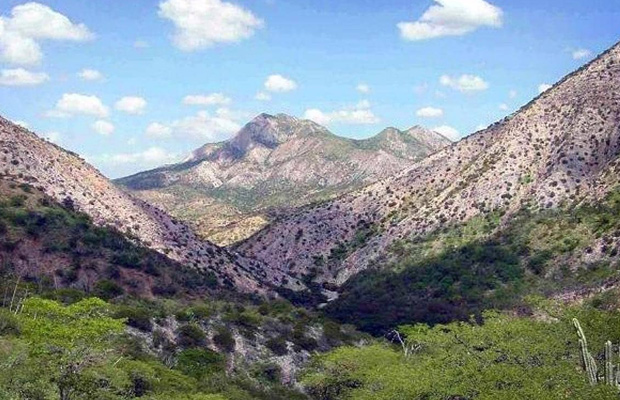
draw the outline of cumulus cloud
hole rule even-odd
[[[73,93],[65,93],[58,101],[54,109],[47,112],[45,116],[59,118],[64,118],[76,115],[81,115],[94,116],[102,118],[106,118],[109,113],[108,109],[97,96],[92,96]]]
[[[429,107],[425,107],[416,111],[416,115],[419,117],[424,118],[438,118],[443,116],[444,115],[444,111],[443,110],[439,108]]]
[[[150,124],[145,133],[148,137],[162,139],[175,137],[179,138],[204,141],[212,141],[224,139],[235,133],[241,129],[241,125],[237,122],[237,118],[242,115],[233,112],[225,108],[219,108],[214,114],[207,111],[201,111],[194,115],[168,123],[163,123],[157,122]]]
[[[269,101],[271,100],[271,96],[269,93],[263,92],[259,92],[255,95],[255,99],[261,101]]]
[[[84,24],[74,24],[69,18],[45,5],[33,1],[25,4],[16,6],[12,10],[10,16],[0,16],[0,60],[8,63],[22,65],[31,65],[39,63],[43,57],[40,42],[45,40],[82,42],[92,39],[94,36]]]
[[[33,72],[26,70],[22,68],[16,69],[5,69],[0,72],[0,85],[7,86],[35,86],[43,83],[49,80],[49,76],[45,73],[39,72]]]
[[[104,79],[103,75],[100,71],[92,69],[84,69],[78,73],[78,77],[86,81],[99,81]]]
[[[28,129],[30,128],[30,124],[27,123],[27,122],[19,120],[14,120],[16,121],[11,121],[15,124],[23,128]]]
[[[465,74],[458,77],[453,77],[446,75],[440,76],[440,84],[447,87],[464,92],[468,92],[483,91],[489,88],[489,84],[482,78],[478,76]]]
[[[219,43],[233,43],[252,37],[256,31],[264,26],[264,22],[250,11],[232,3],[219,0],[168,0],[160,3],[158,13],[160,17],[172,21],[175,26],[175,33],[173,37],[174,44],[183,51],[193,51],[209,47]]]
[[[129,153],[105,154],[88,158],[91,160],[98,163],[110,165],[129,164],[135,164],[144,167],[152,167],[174,162],[179,161],[181,157],[178,153],[170,152],[158,147],[151,147],[143,151]]]
[[[131,115],[138,115],[143,114],[147,106],[147,102],[144,98],[140,97],[132,96],[128,96],[122,98],[115,103],[115,108],[120,111],[124,112]]]
[[[370,103],[364,100],[353,107],[329,112],[325,112],[315,108],[306,110],[304,114],[304,119],[311,120],[321,125],[329,125],[334,123],[338,123],[356,125],[367,125],[379,123],[380,120],[373,112],[370,108]]]
[[[278,74],[276,74],[268,77],[264,84],[265,89],[271,92],[287,92],[295,90],[297,88],[297,84],[294,80],[290,79]]]
[[[472,32],[481,27],[500,28],[503,23],[503,10],[483,0],[435,0],[438,4],[431,6],[416,22],[402,22],[397,25],[403,39],[411,41],[425,40],[448,36],[461,36]]]
[[[460,132],[456,129],[450,126],[444,125],[442,126],[436,127],[432,129],[433,131],[438,133],[454,141],[459,140],[461,136]]]
[[[62,135],[59,132],[55,131],[52,131],[42,134],[42,138],[47,140],[50,142],[58,144],[62,139]]]
[[[499,109],[503,111],[507,111],[509,110],[509,106],[507,104],[503,103],[499,105]]]
[[[552,88],[552,85],[545,83],[543,83],[539,85],[538,88],[539,93],[541,94]]]
[[[512,99],[516,98],[518,94],[519,93],[515,90],[510,90],[509,93],[509,98]]]
[[[188,105],[199,105],[203,106],[220,105],[228,105],[232,102],[231,98],[226,96],[221,93],[214,93],[206,95],[190,95],[186,96],[183,100],[183,104]]]
[[[158,139],[170,138],[172,134],[172,128],[163,124],[155,122],[150,124],[147,128],[145,132],[146,135],[151,138]]]
[[[572,58],[575,60],[580,60],[588,58],[592,56],[592,51],[588,49],[577,49],[572,51]]]
[[[107,121],[102,120],[98,120],[91,125],[92,129],[99,134],[104,136],[108,136],[112,134],[115,130],[115,126],[111,123]]]
[[[364,83],[359,83],[356,88],[358,92],[362,93],[363,94],[368,94],[370,91],[371,90],[369,85]]]

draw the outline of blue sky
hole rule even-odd
[[[82,155],[112,178],[181,159],[199,145],[228,138],[258,112],[286,113],[324,123],[336,134],[357,138],[369,137],[389,125],[404,128],[419,124],[458,137],[470,133],[509,114],[538,94],[541,84],[551,84],[620,40],[620,2],[605,0],[394,0],[390,1],[348,0],[168,0],[162,1],[52,0],[35,3],[1,0],[0,16],[0,115],[27,124],[30,129]]]

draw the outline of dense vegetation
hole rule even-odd
[[[76,211],[69,197],[59,204],[31,186],[0,180],[0,252],[3,262],[0,266],[0,273],[17,272],[22,278],[36,283],[40,287],[50,289],[61,287],[72,287],[105,298],[112,298],[127,293],[145,296],[157,295],[161,296],[202,295],[216,289],[218,283],[213,273],[186,268],[158,253],[129,240],[126,235],[113,229],[95,226],[88,215]]]
[[[311,397],[318,400],[389,400],[402,399],[415,400],[526,399],[530,400],[567,399],[618,399],[618,388],[614,385],[604,385],[602,361],[605,341],[610,340],[617,345],[620,340],[620,314],[597,310],[589,307],[564,310],[554,307],[549,310],[537,309],[534,315],[523,317],[488,312],[484,313],[484,324],[459,322],[431,327],[427,325],[412,325],[399,327],[399,333],[403,339],[403,345],[378,344],[361,348],[343,347],[318,358],[303,380]],[[599,361],[599,384],[591,386],[583,369],[578,337],[572,322],[573,317],[578,317],[587,335],[593,357]],[[614,346],[611,353],[617,361],[618,347]]]
[[[434,324],[468,319],[473,314],[478,316],[486,309],[514,308],[520,304],[524,296],[530,294],[550,295],[563,291],[599,286],[618,273],[618,264],[613,258],[618,255],[618,249],[607,244],[620,234],[620,192],[615,191],[601,204],[537,212],[522,211],[517,215],[504,220],[499,212],[473,219],[460,226],[447,227],[430,235],[401,241],[391,248],[391,256],[399,261],[367,271],[353,278],[340,289],[341,297],[327,308],[327,314],[345,323],[351,323],[366,331],[380,335],[400,324],[419,322]],[[609,261],[579,265],[582,255],[598,251],[609,257]]]

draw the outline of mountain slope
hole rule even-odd
[[[352,140],[336,136],[323,127],[307,120],[301,120],[282,114],[275,116],[261,114],[248,124],[232,139],[223,143],[208,144],[198,149],[183,163],[164,167],[117,180],[116,183],[183,220],[193,221],[201,234],[221,244],[228,244],[246,237],[264,226],[271,218],[272,213],[324,199],[349,191],[401,171],[416,161],[446,146],[451,142],[439,134],[415,127],[403,132],[393,128],[387,129],[375,137],[365,140]]]
[[[58,202],[70,202],[76,209],[89,215],[96,225],[112,227],[152,249],[187,267],[214,272],[221,282],[244,291],[264,291],[262,280],[277,281],[282,277],[267,276],[264,268],[258,263],[244,258],[197,238],[187,226],[172,218],[162,211],[120,190],[94,168],[78,156],[41,139],[34,134],[0,117],[0,176],[6,179],[29,184],[38,188]]]
[[[321,281],[340,285],[359,272],[373,265],[379,266],[391,263],[403,257],[392,249],[397,242],[414,243],[429,234],[496,212],[504,216],[497,229],[501,228],[514,214],[524,209],[536,212],[585,201],[599,201],[619,183],[620,121],[620,45],[616,45],[591,63],[566,78],[513,115],[425,159],[406,171],[330,202],[308,208],[293,216],[277,222],[237,247],[242,253],[294,274],[311,274]],[[592,246],[592,251],[583,256],[583,261],[590,262],[606,258],[600,237]],[[620,238],[609,239],[616,245]]]

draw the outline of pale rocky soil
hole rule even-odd
[[[375,264],[385,264],[389,247],[399,239],[421,236],[443,226],[460,223],[480,214],[499,209],[507,210],[506,218],[524,207],[536,210],[600,199],[620,181],[620,45],[616,45],[596,60],[569,76],[511,116],[425,159],[402,173],[321,205],[308,207],[291,217],[282,219],[238,246],[239,251],[284,271],[299,275],[308,273],[315,265],[316,257],[328,258],[332,250],[342,243],[352,246],[356,235],[367,227],[374,227],[380,232],[347,254],[342,261],[336,260],[319,269],[320,280],[341,284],[353,275]],[[620,238],[615,238],[613,243],[597,243],[592,253],[586,256],[591,261],[603,257],[603,246],[618,245]]]

